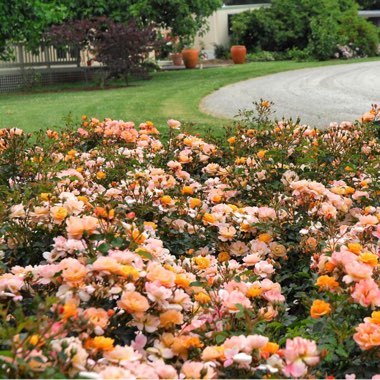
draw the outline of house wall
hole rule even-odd
[[[214,44],[222,45],[228,47],[230,43],[230,38],[228,28],[228,16],[240,13],[249,10],[254,10],[264,6],[271,6],[268,4],[263,4],[240,5],[234,6],[224,6],[215,12],[210,16],[208,20],[209,30],[205,35],[201,36],[197,36],[194,44],[196,48],[205,50],[209,58],[213,58],[214,50]]]
[[[372,23],[378,27],[380,27],[380,10],[361,10],[363,11],[359,11],[359,15],[363,17],[372,22]]]

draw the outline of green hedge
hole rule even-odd
[[[241,13],[233,17],[232,25],[233,37],[233,43],[245,44],[250,52],[265,50],[266,51],[283,52],[291,50],[302,51],[304,55],[322,60],[328,59],[339,53],[339,46],[349,46],[352,56],[376,56],[379,42],[379,33],[376,27],[365,19],[358,16],[358,4],[353,0],[322,0],[317,2],[313,0],[273,0],[271,8],[262,8]]]

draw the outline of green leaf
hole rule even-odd
[[[104,240],[104,235],[102,234],[92,234],[89,238],[90,241],[99,241]]]
[[[148,252],[140,249],[136,251],[136,253],[145,258],[150,259],[148,260],[153,260],[153,256]]]
[[[346,358],[348,358],[349,354],[348,353],[343,346],[342,347],[341,345],[336,348],[335,353],[340,356]]]
[[[104,254],[107,254],[110,249],[111,248],[109,244],[105,243],[103,243],[97,248],[98,250],[98,251]]]
[[[193,281],[195,282],[192,282],[191,281],[190,286],[199,287],[205,287],[205,283],[203,283],[199,281]]]
[[[124,239],[123,239],[119,237],[115,238],[114,238],[111,243],[113,247],[118,248],[122,247],[125,243]]]
[[[225,340],[227,336],[228,335],[224,332],[223,332],[216,334],[215,340],[217,344],[222,344]]]

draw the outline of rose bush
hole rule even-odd
[[[260,101],[256,111],[244,111],[240,121],[227,128],[225,141],[207,141],[199,136],[188,134],[179,121],[168,120],[169,138],[161,141],[158,130],[151,121],[142,124],[106,119],[102,121],[84,116],[80,126],[59,132],[51,130],[31,136],[16,128],[0,130],[1,242],[0,290],[1,318],[0,377],[61,377],[155,379],[200,378],[271,378],[340,377],[377,378],[380,359],[380,273],[378,261],[380,253],[380,147],[377,127],[380,111],[376,105],[356,123],[331,124],[327,130],[321,131],[291,120],[269,121],[270,102]]]

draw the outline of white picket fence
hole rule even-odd
[[[31,67],[44,67],[49,68],[55,66],[59,66],[66,65],[79,67],[83,58],[84,52],[82,52],[77,48],[73,47],[65,49],[59,48],[52,46],[40,46],[36,52],[29,52],[22,44],[14,45],[12,55],[14,60],[8,61],[0,61],[0,69],[18,68],[21,69]]]

